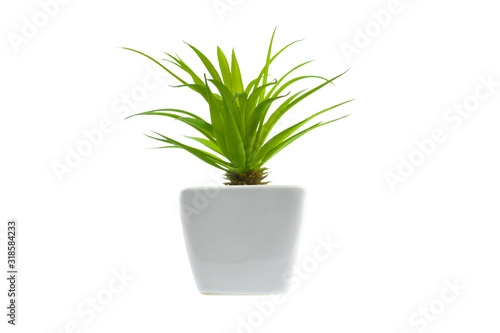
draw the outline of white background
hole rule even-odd
[[[499,169],[500,48],[498,44],[498,9],[493,1],[401,1],[395,7],[388,1],[219,1],[83,1],[73,0],[61,5],[45,23],[39,1],[25,0],[0,4],[1,36],[0,193],[2,233],[9,218],[17,218],[20,225],[19,325],[14,329],[6,324],[6,280],[0,282],[1,332],[291,332],[494,332],[499,330],[500,286],[498,227]],[[310,133],[283,151],[268,164],[273,184],[298,184],[307,187],[308,197],[298,264],[312,257],[318,238],[340,241],[339,249],[301,280],[300,287],[288,294],[284,302],[266,310],[266,318],[255,304],[268,304],[267,296],[227,297],[202,296],[196,290],[185,251],[178,210],[178,192],[185,187],[211,184],[222,175],[183,151],[149,150],[156,144],[141,134],[153,129],[180,138],[187,128],[170,120],[145,116],[124,121],[122,113],[116,112],[123,96],[131,94],[156,67],[147,59],[117,47],[130,46],[162,59],[162,51],[176,53],[200,71],[202,67],[183,40],[190,42],[216,60],[216,44],[228,52],[235,47],[246,83],[254,77],[264,63],[269,37],[277,25],[276,48],[301,37],[306,39],[279,57],[271,72],[278,76],[302,61],[317,59],[301,72],[332,77],[348,68],[352,69],[334,86],[303,102],[286,121],[290,124],[322,108],[355,97],[356,101],[325,115],[324,119],[351,113],[349,118]],[[176,81],[161,75],[157,88],[148,90],[144,100],[125,110],[130,114],[162,107],[182,107],[207,115],[208,109],[188,91],[170,88]],[[54,162],[65,163],[68,152],[86,140],[84,131],[93,131],[107,118],[113,127],[82,161],[59,179],[53,169]],[[124,269],[133,279],[91,318],[77,313],[93,297],[105,295],[114,273]],[[391,188],[386,178],[388,172],[398,175],[401,159],[422,162]],[[415,141],[429,140],[435,130],[441,130],[446,138],[423,158]],[[451,297],[446,280],[467,287],[445,305],[440,299],[442,294]],[[451,118],[450,108],[465,103],[473,110],[466,119]],[[39,29],[23,37],[23,28],[36,17]],[[372,14],[394,10],[381,27]],[[417,312],[430,306],[436,315],[424,320]],[[496,81],[489,92],[480,79]],[[2,238],[2,268],[5,272],[5,242]],[[349,56],[341,50],[349,45],[357,50]],[[242,321],[253,323],[253,327],[238,328]],[[12,43],[13,36],[25,38],[21,44]],[[363,40],[360,31],[368,29],[370,36]],[[474,97],[478,88],[482,101]]]

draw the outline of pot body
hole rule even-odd
[[[247,186],[202,187],[184,189],[180,194],[182,220],[186,247],[193,274],[199,291],[204,294],[273,294],[287,292],[297,250],[304,203],[305,192],[303,188],[295,186],[252,185]]]

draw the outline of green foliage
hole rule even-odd
[[[158,61],[143,53],[129,48],[125,49],[138,53],[152,60],[181,83],[177,87],[187,88],[202,96],[209,106],[210,122],[191,112],[172,108],[152,110],[134,115],[153,115],[170,117],[189,125],[200,133],[203,137],[186,137],[203,145],[207,150],[200,149],[187,145],[155,132],[155,136],[147,136],[167,144],[157,148],[178,148],[183,149],[207,163],[228,173],[252,175],[253,170],[261,170],[266,162],[284,148],[303,135],[319,127],[346,117],[341,117],[325,122],[320,122],[299,131],[309,121],[320,115],[352,100],[328,107],[287,128],[268,139],[270,132],[284,114],[300,102],[331,83],[346,72],[329,79],[313,75],[299,76],[291,79],[287,78],[296,70],[310,62],[304,62],[294,67],[278,80],[269,81],[269,67],[277,57],[290,46],[300,41],[295,41],[287,45],[272,56],[272,51],[275,29],[270,42],[264,66],[258,76],[245,87],[234,49],[229,60],[220,48],[217,48],[218,70],[206,56],[195,47],[186,43],[192,49],[203,64],[210,77],[197,75],[179,56],[167,54],[169,59],[162,59],[177,67],[190,77],[192,82],[186,81]],[[284,94],[285,90],[297,82],[309,79],[319,79],[324,81],[310,90],[303,90],[293,94]]]

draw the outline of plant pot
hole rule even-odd
[[[274,294],[287,292],[297,249],[304,202],[305,192],[303,188],[295,186],[254,185],[249,186],[200,187],[184,189],[180,194],[181,215],[187,252],[198,289],[202,294]]]

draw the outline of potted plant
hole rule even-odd
[[[266,162],[291,143],[312,130],[346,117],[341,117],[302,128],[312,119],[351,100],[325,108],[272,136],[271,131],[283,115],[297,104],[340,77],[345,72],[330,79],[313,75],[300,76],[289,78],[291,74],[311,61],[295,66],[280,78],[269,81],[269,68],[278,56],[297,41],[290,43],[273,55],[272,51],[275,29],[271,38],[264,66],[256,78],[244,86],[234,48],[229,61],[221,49],[217,47],[218,69],[205,55],[192,45],[186,43],[202,62],[208,74],[198,75],[177,55],[167,54],[168,59],[162,59],[179,68],[190,80],[185,80],[155,59],[137,50],[125,48],[149,58],[165,70],[181,84],[175,87],[189,88],[206,101],[209,110],[205,114],[206,120],[198,114],[175,108],[158,109],[137,114],[170,117],[190,126],[199,132],[200,136],[188,137],[204,149],[188,145],[156,132],[149,137],[162,143],[159,148],[178,148],[186,151],[212,166],[224,171],[228,186],[186,188],[180,195],[181,215],[187,251],[195,280],[200,292],[204,294],[268,294],[285,292],[288,288],[287,274],[291,272],[297,249],[305,190],[299,186],[268,185]],[[292,94],[287,90],[296,82],[311,78],[323,81],[310,90],[302,90]]]

